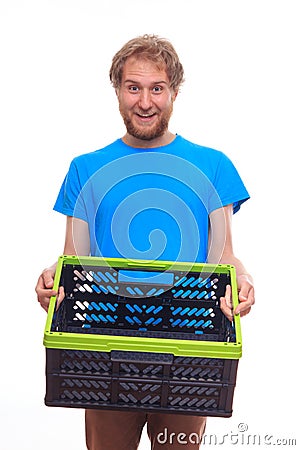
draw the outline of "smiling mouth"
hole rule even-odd
[[[137,116],[143,119],[146,119],[151,118],[155,116],[155,113],[150,113],[152,114],[148,113],[146,114],[136,113]]]
[[[153,120],[156,116],[156,114],[154,113],[148,114],[150,113],[144,114],[136,113],[137,118],[140,123],[144,123],[145,124],[149,123],[149,124],[153,122]]]

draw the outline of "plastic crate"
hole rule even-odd
[[[234,307],[238,302],[234,267],[229,265],[188,264],[184,263],[136,261],[82,257],[63,256],[59,258],[54,284],[54,289],[63,284],[65,291],[65,299],[57,308],[55,297],[51,298],[44,335],[44,344],[46,348],[46,406],[58,406],[152,412],[159,412],[228,417],[232,415],[232,406],[238,363],[242,349],[240,324],[238,315],[231,323],[220,310],[220,297],[224,295],[227,283],[231,285]]]

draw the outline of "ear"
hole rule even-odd
[[[172,98],[173,101],[175,101],[179,92],[179,90],[175,90],[177,91],[173,91]]]

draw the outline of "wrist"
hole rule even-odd
[[[248,273],[244,272],[246,273],[243,273],[237,274],[237,279],[238,279],[242,278],[248,280],[249,280],[252,284],[253,280],[252,276]]]

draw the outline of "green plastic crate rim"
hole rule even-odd
[[[56,304],[56,297],[52,296],[50,301],[44,333],[43,345],[48,348],[109,352],[115,350],[165,353],[177,356],[184,356],[232,359],[239,359],[242,355],[242,341],[240,321],[239,315],[234,317],[234,322],[236,342],[222,342],[194,340],[180,340],[164,338],[154,338],[127,336],[118,336],[101,334],[85,334],[51,331],[51,327]],[[153,262],[144,260],[129,260],[118,258],[108,258],[72,256],[62,255],[58,260],[53,289],[57,291],[63,266],[67,264],[76,265],[112,266],[118,268],[145,268],[153,270],[166,270],[171,269],[188,271],[225,273],[230,275],[231,283],[233,309],[238,305],[238,298],[235,267],[231,265],[221,264],[208,264],[162,261]]]

